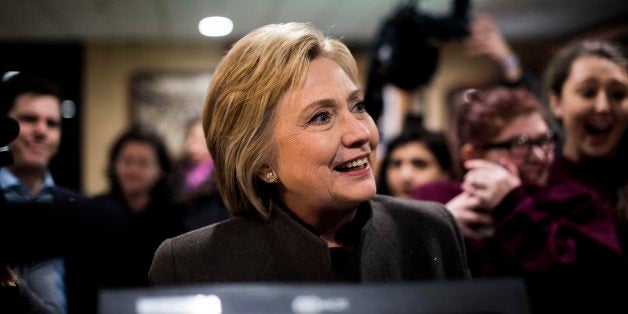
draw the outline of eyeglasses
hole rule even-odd
[[[556,138],[554,133],[549,129],[546,133],[536,138],[532,138],[527,134],[521,134],[504,141],[495,143],[490,143],[482,146],[485,150],[492,149],[506,149],[512,158],[521,159],[529,158],[533,146],[540,147],[546,154],[554,150],[556,143]]]

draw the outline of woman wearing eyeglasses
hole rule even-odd
[[[486,247],[494,236],[496,229],[504,218],[504,214],[528,198],[546,181],[549,168],[554,156],[555,138],[542,113],[539,102],[527,89],[513,89],[498,87],[482,91],[470,89],[460,93],[456,100],[456,142],[461,160],[466,171],[462,182],[442,182],[426,185],[412,193],[414,198],[442,202],[450,210],[458,222],[465,236],[471,269],[475,276],[500,274],[506,271],[492,269],[492,258],[486,255]]]
[[[475,276],[484,277],[516,276],[525,278],[533,310],[540,312],[583,310],[596,310],[606,305],[593,301],[590,283],[598,283],[621,275],[626,269],[612,219],[598,198],[587,189],[570,181],[550,185],[549,174],[555,151],[555,138],[544,118],[538,102],[530,93],[522,89],[493,88],[483,91],[465,91],[459,98],[456,109],[456,133],[461,161],[467,171],[462,182],[443,183],[424,186],[413,193],[414,198],[443,202],[456,218],[465,234],[470,267]]]

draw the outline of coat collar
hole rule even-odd
[[[271,202],[268,225],[273,231],[275,235],[267,260],[272,260],[273,256],[285,255],[288,249],[291,260],[290,264],[301,267],[306,277],[312,281],[333,281],[331,259],[325,241],[298,222],[288,213]],[[361,232],[360,253],[360,269],[362,281],[379,281],[394,280],[399,276],[399,272],[394,265],[403,260],[398,246],[394,244],[401,240],[395,227],[396,225],[386,213],[385,205],[375,199],[362,203],[358,209],[367,217]],[[271,265],[262,266],[262,272],[266,272]]]
[[[362,282],[391,282],[398,281],[402,279],[401,269],[398,267],[403,259],[398,243],[402,243],[401,234],[398,229],[398,223],[395,223],[389,215],[383,203],[379,199],[377,195],[374,198],[365,204],[371,214],[371,218],[367,222],[362,231],[362,240],[360,260],[361,278]]]

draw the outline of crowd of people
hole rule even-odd
[[[416,172],[413,179],[406,179],[412,170],[391,180],[388,174],[399,162],[390,164],[403,152],[398,147],[417,129],[428,137],[433,133],[420,128],[409,127],[389,143],[380,177],[381,191],[399,197],[442,203],[455,218],[465,238],[466,251],[470,270],[475,278],[521,277],[525,279],[533,309],[540,312],[575,311],[608,311],[626,307],[620,300],[622,294],[628,291],[625,253],[628,179],[626,168],[626,126],[628,115],[628,77],[626,73],[626,59],[618,46],[605,41],[577,41],[563,47],[548,63],[543,82],[547,103],[544,108],[539,97],[533,93],[530,78],[523,79],[521,68],[514,72],[511,66],[504,66],[505,82],[500,86],[463,90],[453,97],[454,119],[454,137],[449,139],[453,160],[460,165],[461,173],[412,186],[411,182],[421,182],[426,175]],[[505,60],[494,51],[507,51],[499,34],[492,32],[486,42],[492,42],[493,48],[478,49],[480,40],[472,34],[469,44],[473,53],[480,51],[487,54],[496,61]],[[431,161],[422,163],[426,173],[430,166],[444,168],[437,148],[426,144],[421,152],[416,152],[413,158]],[[484,16],[472,29],[483,27],[496,30]],[[403,179],[408,190],[396,188]],[[555,118],[560,128],[551,128]]]
[[[14,159],[0,168],[2,219],[21,222],[0,230],[0,283],[0,306],[24,313],[95,313],[98,291],[105,288],[137,287],[228,282],[340,282],[359,283],[523,277],[534,312],[626,310],[621,298],[628,290],[628,172],[626,168],[626,129],[628,122],[628,79],[626,59],[618,46],[605,41],[577,41],[564,46],[547,64],[544,79],[544,98],[490,17],[480,14],[471,26],[466,48],[471,55],[484,54],[502,66],[505,81],[497,86],[467,88],[453,95],[453,136],[407,123],[396,137],[385,144],[385,155],[378,158],[379,131],[364,102],[355,60],[344,43],[327,37],[310,25],[301,23],[271,24],[253,31],[234,44],[214,72],[201,117],[189,122],[185,140],[187,152],[174,164],[160,136],[145,126],[133,126],[119,136],[110,149],[107,171],[110,189],[106,194],[86,198],[56,185],[47,166],[59,147],[61,130],[60,93],[44,79],[19,75],[3,83],[1,113],[19,122],[19,135],[8,144]],[[33,232],[37,240],[8,238],[13,232]]]

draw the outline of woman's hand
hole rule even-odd
[[[474,19],[470,25],[469,29],[470,33],[465,42],[468,56],[486,55],[499,64],[504,61],[512,54],[512,50],[502,35],[497,24],[490,15],[479,13]]]
[[[522,74],[522,70],[518,62],[507,61],[515,56],[510,46],[503,36],[497,24],[490,15],[479,13],[472,22],[469,28],[470,33],[465,42],[468,56],[486,55],[502,67],[506,79],[511,82],[515,82],[519,80]]]
[[[458,223],[464,236],[468,238],[477,239],[481,239],[492,236],[494,232],[493,223],[490,213],[481,208],[481,202],[479,198],[466,192],[463,192],[448,202],[445,206],[452,214]]]
[[[508,193],[521,185],[521,183],[516,166],[507,160],[500,160],[500,164],[485,160],[476,159],[465,162],[465,167],[468,171],[464,178],[462,186],[463,190],[467,193],[478,198],[482,207],[489,210],[493,210],[503,199]]]

